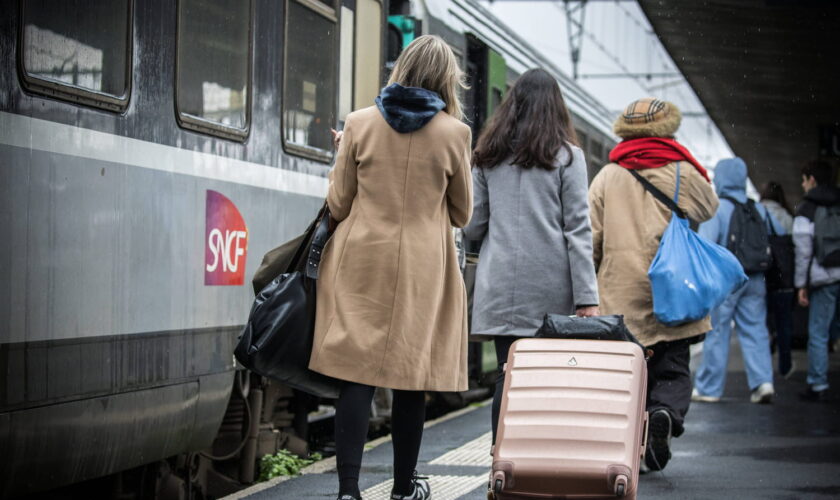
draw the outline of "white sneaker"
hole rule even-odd
[[[766,382],[759,385],[756,389],[752,391],[750,399],[751,403],[764,404],[769,404],[773,402],[774,392],[774,388],[773,384],[769,382]]]
[[[428,481],[428,477],[420,476],[417,475],[417,471],[415,470],[412,480],[414,488],[413,492],[409,495],[400,495],[392,492],[391,496],[391,500],[431,500],[432,496],[430,486]]]
[[[699,402],[712,403],[716,403],[720,402],[721,398],[720,397],[704,395],[698,392],[698,391],[695,387],[692,392],[691,399],[692,401]]]

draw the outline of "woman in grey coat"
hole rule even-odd
[[[592,257],[592,243],[588,204],[587,172],[583,152],[575,146],[576,136],[558,84],[550,74],[540,69],[531,69],[520,77],[479,137],[473,158],[474,210],[472,220],[464,230],[466,238],[482,241],[473,299],[472,334],[494,339],[499,370],[492,410],[493,442],[495,437],[504,380],[501,366],[505,363],[511,344],[518,338],[534,336],[546,313],[598,316],[598,298],[596,277]]]

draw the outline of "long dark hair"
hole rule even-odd
[[[781,205],[789,214],[793,214],[786,199],[782,186],[778,183],[774,181],[770,181],[765,184],[760,195],[762,200],[770,200],[775,201]]]
[[[543,69],[530,69],[518,79],[479,136],[473,156],[474,165],[483,168],[491,168],[510,158],[511,163],[524,168],[540,167],[549,170],[555,168],[555,162],[561,147],[569,152],[567,166],[572,162],[572,152],[569,144],[577,144],[576,133],[557,81]]]

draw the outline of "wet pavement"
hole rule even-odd
[[[831,394],[828,401],[820,403],[801,402],[797,395],[805,386],[805,352],[794,352],[800,370],[788,380],[778,379],[776,383],[777,397],[774,405],[751,405],[745,375],[736,356],[739,350],[734,346],[725,398],[719,403],[693,403],[687,417],[685,434],[672,442],[673,458],[663,473],[651,473],[641,477],[639,498],[660,499],[729,498],[738,499],[840,499],[840,353],[831,355]],[[486,403],[430,423],[425,433],[418,471],[431,477],[434,500],[481,500],[486,498],[486,486],[490,463],[489,450],[490,407]],[[333,459],[313,465],[304,475],[283,481],[260,485],[229,498],[246,498],[250,500],[322,498],[336,498],[337,480]],[[365,455],[360,484],[365,500],[388,499],[390,487],[392,447],[387,438],[369,444]]]

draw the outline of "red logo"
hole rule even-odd
[[[227,197],[215,191],[206,190],[206,214],[205,285],[243,285],[247,252],[248,234],[244,220],[236,207]]]

